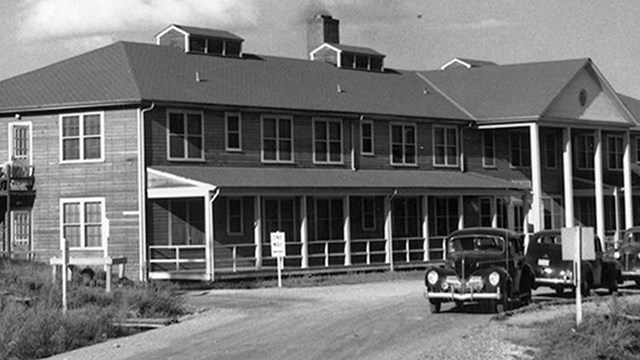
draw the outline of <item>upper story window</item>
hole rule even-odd
[[[361,122],[361,154],[366,155],[374,155],[374,137],[373,122],[369,120],[365,120]]]
[[[204,128],[203,113],[199,111],[188,111],[170,110],[168,113],[167,126],[168,136],[168,160],[204,160]]]
[[[103,132],[103,113],[87,113],[83,114],[62,115],[60,120],[61,150],[61,162],[72,162],[101,161],[105,158],[103,156],[104,151]]]
[[[61,228],[62,236],[68,243],[71,248],[103,248],[103,223],[105,211],[104,198],[81,198],[79,199],[61,199]]]
[[[241,46],[241,42],[227,39],[210,38],[194,36],[189,36],[189,52],[194,53],[217,55],[237,57],[240,56]]]
[[[382,71],[383,61],[381,56],[373,56],[365,54],[361,54],[347,53],[343,52],[340,57],[340,66],[343,68],[350,68],[362,70]]]
[[[531,167],[530,144],[530,140],[529,135],[527,131],[510,131],[510,151],[511,167]]]
[[[607,164],[609,170],[623,170],[624,146],[623,137],[619,135],[607,135]]]
[[[496,153],[495,148],[495,133],[493,130],[483,131],[483,167],[495,167],[496,165],[495,157]]]
[[[283,163],[294,163],[293,152],[293,122],[291,117],[283,116],[266,115],[262,117],[262,162]]]
[[[434,126],[434,139],[433,143],[434,149],[434,166],[446,166],[453,167],[458,166],[459,160],[458,133],[458,129],[455,127],[450,127]]]
[[[340,120],[320,119],[314,119],[314,126],[313,134],[314,140],[314,163],[342,163],[343,159],[342,148],[342,123]]]
[[[558,144],[556,140],[556,136],[555,133],[547,133],[544,138],[545,140],[545,146],[544,151],[546,168],[553,169],[557,167],[558,149]]]
[[[391,165],[417,165],[417,160],[416,154],[417,152],[417,143],[416,124],[391,124],[390,130],[391,134],[390,140],[391,144]]]
[[[225,147],[227,151],[242,151],[241,130],[241,118],[240,113],[225,113]]]
[[[594,167],[595,142],[593,134],[581,134],[576,137],[576,165],[578,169],[593,169]]]

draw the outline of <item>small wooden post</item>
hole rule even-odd
[[[68,271],[69,255],[68,253],[69,249],[68,242],[63,237],[62,246],[62,272],[61,270],[62,276],[62,300],[63,314],[66,314],[68,309],[67,296],[67,283]]]

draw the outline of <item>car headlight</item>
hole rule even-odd
[[[433,270],[427,273],[427,280],[429,284],[434,285],[437,283],[439,277],[437,272]]]
[[[494,271],[492,272],[491,272],[488,278],[489,279],[489,283],[494,287],[498,285],[500,281],[500,275],[498,272]]]
[[[614,257],[615,259],[619,259],[621,257],[621,253],[619,251],[615,251],[614,253]]]
[[[637,257],[640,259],[640,253],[638,253]]]

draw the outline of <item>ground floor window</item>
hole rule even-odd
[[[75,199],[61,199],[61,229],[63,238],[68,242],[70,248],[98,248],[103,247],[103,224],[105,205],[104,198],[77,198]]]
[[[560,228],[564,226],[564,216],[562,204],[562,199],[559,197],[549,197],[543,198],[544,218],[544,229],[556,229]]]
[[[496,198],[496,208],[497,226],[500,228],[506,229],[509,227],[508,220],[508,204],[506,200],[502,198]]]
[[[493,220],[491,202],[492,198],[488,197],[482,197],[479,201],[479,214],[480,226],[488,227],[492,227],[492,218]]]
[[[430,221],[430,225],[429,234],[432,236],[446,236],[453,231],[458,229],[459,219],[460,219],[459,200],[457,196],[451,197],[429,197]]]
[[[314,222],[315,226],[315,240],[336,240],[344,238],[343,227],[344,220],[343,207],[343,202],[342,198],[315,198],[314,212],[315,216]]]
[[[420,202],[418,197],[398,197],[398,198],[393,199],[392,217],[393,215],[393,226],[392,228],[394,237],[416,237],[421,236],[420,229],[421,220],[420,213]]]
[[[268,243],[270,240],[270,232],[283,231],[285,234],[287,241],[294,240],[295,242],[298,238],[298,232],[296,229],[296,213],[295,198],[273,198],[273,199],[264,199],[264,229],[266,236],[263,236],[263,241]]]
[[[578,197],[575,202],[577,217],[579,222],[581,226],[595,226],[596,222],[595,197]]]
[[[204,237],[205,222],[204,215],[204,202],[200,199],[173,199],[169,201],[169,245],[201,245],[205,244]]]

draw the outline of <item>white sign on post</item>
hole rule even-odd
[[[582,324],[582,283],[581,264],[582,260],[595,260],[595,240],[594,229],[591,227],[573,227],[571,228],[562,228],[561,232],[562,242],[562,259],[573,261],[575,293],[576,295],[576,322],[577,328]]]
[[[286,240],[285,233],[280,231],[270,233],[271,256],[277,258],[278,285],[280,289],[282,286],[282,279],[281,274],[283,262],[283,259],[286,255]]]

